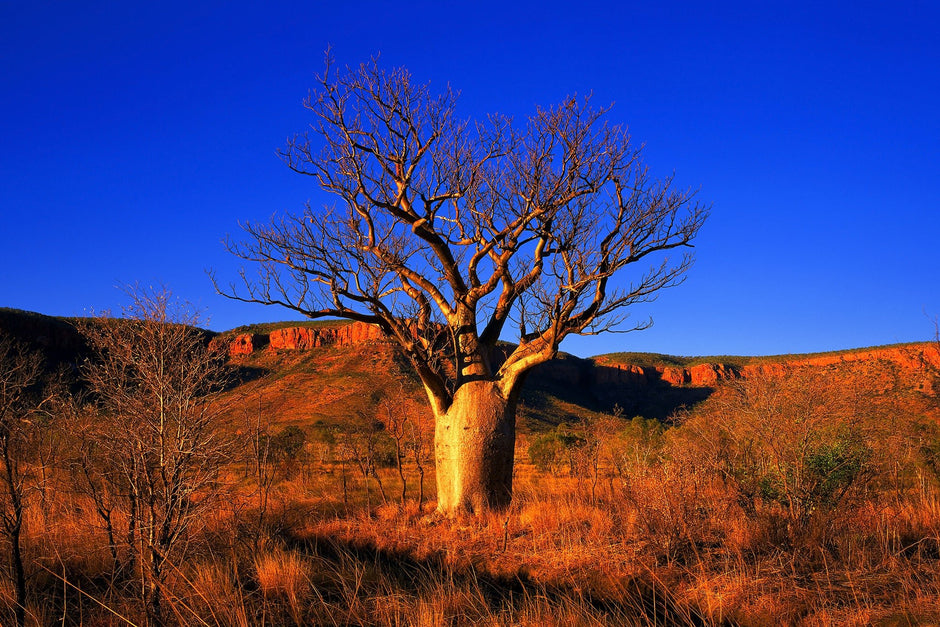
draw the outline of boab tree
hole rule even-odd
[[[516,404],[525,373],[556,356],[563,339],[572,334],[593,334],[622,324],[627,306],[650,299],[658,290],[679,283],[692,261],[688,250],[674,258],[653,254],[690,246],[708,212],[691,192],[674,190],[671,179],[652,179],[624,128],[606,123],[607,109],[592,109],[587,99],[571,98],[557,106],[538,110],[522,126],[497,115],[475,123],[457,118],[457,95],[448,87],[439,94],[416,82],[405,69],[382,70],[375,62],[337,72],[329,60],[304,104],[314,114],[310,132],[291,139],[280,155],[293,171],[311,176],[338,200],[336,206],[282,217],[267,225],[246,224],[247,241],[229,244],[233,253],[259,265],[256,278],[242,272],[243,285],[225,290],[228,296],[247,302],[281,305],[312,318],[339,317],[378,325],[408,356],[424,386],[436,421],[435,448],[439,510],[449,514],[505,507],[511,500]],[[509,325],[515,328],[513,348],[499,343]],[[629,266],[643,269],[619,280]]]

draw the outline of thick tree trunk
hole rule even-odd
[[[460,512],[479,513],[489,510],[505,509],[511,501],[515,435],[515,399],[505,399],[495,382],[479,380],[466,383],[458,389],[446,413],[436,416],[435,448],[439,511],[450,516]]]

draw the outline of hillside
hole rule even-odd
[[[368,324],[323,322],[253,325],[202,338],[230,362],[235,379],[224,393],[225,417],[241,453],[206,490],[218,490],[188,532],[168,590],[200,614],[200,624],[402,624],[397,616],[421,616],[420,608],[453,607],[454,620],[426,620],[420,624],[499,623],[487,617],[510,616],[505,624],[799,624],[803,617],[825,617],[818,624],[919,624],[917,620],[878,622],[902,611],[936,624],[940,555],[940,425],[936,383],[940,360],[936,345],[927,343],[778,357],[687,357],[620,353],[585,359],[563,354],[527,377],[519,412],[513,505],[505,516],[449,521],[431,513],[436,497],[427,402],[405,359]],[[89,602],[77,611],[85,624],[106,623],[98,607],[135,616],[134,575],[119,570],[137,548],[107,535],[101,514],[75,470],[76,450],[58,452],[57,439],[37,440],[36,460],[67,454],[31,477],[26,534],[31,608],[54,607],[37,624],[57,623],[81,601],[43,573],[55,563]],[[43,353],[49,366],[77,368],[89,354],[76,327],[96,323],[0,309],[0,328]],[[621,407],[625,418],[640,415],[667,420],[680,408],[707,400],[665,436],[655,421],[591,421],[589,429],[556,427]],[[385,412],[406,412],[424,422],[406,436],[416,455],[397,470]],[[118,537],[129,538],[133,499],[113,501]],[[102,448],[91,469],[108,470],[127,447]],[[295,460],[286,451],[297,435],[298,426],[307,438],[306,455]],[[276,443],[277,457],[254,460],[252,444]],[[8,592],[0,601],[0,614],[12,605]]]
[[[531,372],[526,382],[519,413],[519,432],[538,433],[564,422],[576,422],[589,415],[609,412],[618,405],[626,416],[639,415],[666,421],[679,408],[692,406],[706,399],[722,381],[758,376],[781,376],[795,368],[822,368],[837,378],[851,374],[877,379],[883,389],[900,395],[935,395],[933,383],[940,368],[940,352],[934,343],[921,343],[859,349],[809,355],[690,357],[637,353],[615,353],[584,359],[565,354]],[[306,323],[287,322],[252,325],[217,334],[206,331],[207,342],[227,352],[239,375],[238,382],[227,394],[229,420],[235,429],[258,416],[276,425],[293,425],[312,428],[333,426],[353,420],[372,419],[383,399],[394,399],[418,414],[426,412],[423,391],[404,358],[370,325],[340,321],[319,321]],[[0,329],[44,352],[50,365],[77,365],[85,356],[84,342],[75,327],[75,320],[0,308]]]
[[[522,433],[544,431],[564,422],[575,422],[595,413],[608,413],[618,405],[627,416],[639,415],[665,420],[681,407],[690,407],[706,399],[723,381],[759,376],[781,376],[796,368],[818,368],[846,380],[857,374],[879,381],[884,392],[934,396],[933,382],[940,367],[940,352],[935,344],[920,343],[804,355],[783,355],[775,357],[689,357],[628,353],[619,353],[584,359],[564,354],[554,361],[536,368],[528,377],[520,405],[519,428]],[[237,389],[237,394],[268,400],[271,421],[288,424],[330,424],[373,412],[381,399],[399,397],[403,391],[410,406],[420,412],[424,406],[423,392],[405,360],[379,334],[377,328],[360,323],[339,322],[300,326],[281,324],[224,332],[213,341],[225,343],[233,362],[253,370],[259,377]]]

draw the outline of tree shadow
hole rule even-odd
[[[568,584],[540,582],[531,577],[522,565],[513,575],[498,575],[487,572],[483,567],[474,565],[459,567],[448,564],[443,553],[438,552],[419,559],[405,551],[395,551],[378,547],[370,541],[352,542],[327,536],[301,537],[287,533],[282,537],[287,547],[328,561],[337,569],[350,568],[350,564],[374,569],[401,590],[415,595],[441,589],[443,584],[470,588],[484,600],[488,609],[494,614],[523,609],[526,602],[535,599],[544,599],[553,607],[585,607],[615,624],[713,625],[698,608],[678,604],[664,586],[651,577],[633,575],[617,582],[616,591],[606,593]],[[318,589],[318,595],[329,595],[331,591]],[[338,601],[346,599],[340,591],[336,591]],[[726,619],[721,625],[734,625]]]

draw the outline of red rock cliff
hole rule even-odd
[[[898,375],[912,387],[925,391],[930,391],[932,378],[940,369],[940,348],[935,344],[924,343],[901,347],[877,348],[869,350],[808,357],[755,362],[739,368],[728,364],[714,363],[702,363],[687,368],[610,363],[604,358],[596,359],[593,380],[595,384],[619,384],[644,385],[658,381],[671,385],[712,386],[721,381],[742,377],[769,376],[783,376],[789,368],[804,367],[825,367],[843,364],[854,365],[869,365],[876,370],[896,369]]]
[[[288,327],[272,331],[268,337],[257,334],[241,334],[228,341],[228,350],[231,357],[248,356],[266,342],[272,350],[305,350],[328,345],[348,346],[381,339],[382,335],[377,326],[358,322],[332,327],[313,328],[307,327]]]

